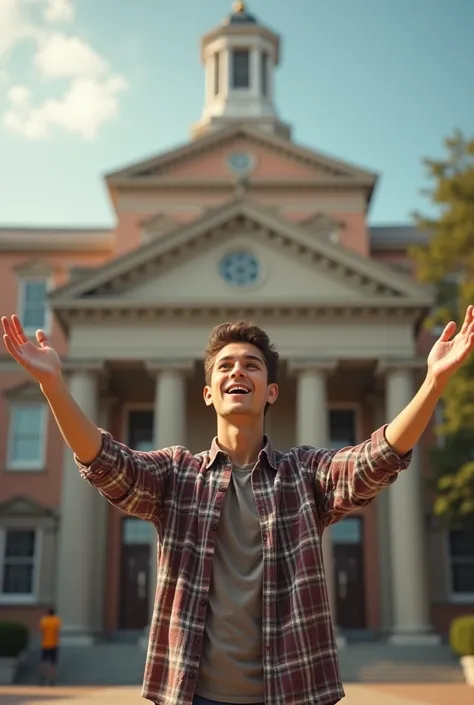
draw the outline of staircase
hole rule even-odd
[[[350,643],[347,647],[340,650],[340,662],[343,682],[350,683],[459,683],[464,681],[459,663],[447,646],[411,647],[398,647],[382,643]],[[58,672],[58,685],[102,686],[141,685],[145,661],[145,651],[138,644],[124,641],[99,643],[87,648],[65,646],[61,648]],[[38,654],[30,655],[18,675],[17,682],[23,684],[36,684],[38,680]]]
[[[143,677],[146,653],[144,649],[136,643],[105,642],[95,644],[89,647],[61,647],[58,668],[57,684],[78,686],[141,685]],[[31,654],[23,665],[17,679],[17,684],[38,684],[38,654]]]
[[[370,643],[349,644],[347,648],[340,650],[340,664],[343,681],[347,683],[353,682],[364,683],[458,683],[465,682],[459,661],[452,653],[449,647],[444,645],[432,646],[409,646],[399,647],[384,643]]]

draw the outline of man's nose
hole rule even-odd
[[[233,368],[232,372],[232,376],[243,376],[244,374],[244,370],[240,363],[236,363]]]

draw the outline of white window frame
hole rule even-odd
[[[23,471],[28,472],[34,471],[39,472],[44,470],[46,465],[47,432],[48,428],[48,408],[46,403],[33,401],[11,402],[9,409],[9,417],[7,458],[6,471],[12,471],[19,472]],[[40,457],[35,461],[23,461],[15,460],[12,456],[14,432],[14,414],[16,409],[25,406],[35,406],[40,407],[41,412],[40,419],[41,426],[40,431],[41,446],[40,451]]]
[[[43,530],[35,526],[29,525],[25,526],[4,526],[0,527],[0,605],[36,604],[39,600],[40,570],[43,548]],[[2,592],[5,560],[6,535],[8,531],[33,531],[35,534],[35,552],[33,560],[33,592],[28,594],[6,594]]]
[[[446,574],[447,592],[450,602],[456,604],[461,603],[474,604],[474,592],[464,593],[458,593],[454,592],[452,573],[453,558],[451,555],[450,551],[449,530],[444,532],[444,544],[445,554]],[[472,560],[474,561],[474,556]]]
[[[23,323],[24,316],[23,315],[24,311],[23,310],[25,302],[25,289],[27,284],[29,283],[41,281],[46,283],[46,290],[48,294],[53,289],[53,283],[51,277],[35,275],[30,276],[26,275],[19,280],[18,300],[17,307],[19,320]],[[47,300],[45,303],[45,319],[43,329],[47,335],[51,335],[52,321],[52,311]],[[29,336],[35,336],[37,328],[30,328],[24,327],[25,334]]]

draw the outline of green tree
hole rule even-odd
[[[427,328],[446,324],[451,320],[462,321],[468,304],[474,304],[474,138],[468,139],[458,130],[444,142],[446,152],[443,160],[426,159],[425,164],[432,187],[425,192],[431,203],[435,215],[431,216],[415,213],[415,221],[419,229],[428,234],[428,245],[412,247],[409,254],[414,259],[419,280],[435,287],[436,309],[426,322]],[[433,487],[435,491],[435,513],[450,523],[474,526],[474,360],[470,359],[448,383],[443,399],[443,422],[438,430],[444,437],[444,447],[432,449]]]

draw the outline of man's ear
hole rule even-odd
[[[268,387],[267,401],[269,404],[273,404],[277,399],[279,394],[279,389],[277,384],[275,383],[271,383]]]
[[[203,396],[206,406],[210,406],[213,404],[211,388],[209,388],[211,387],[206,385],[203,390]]]

